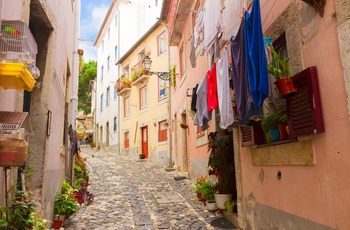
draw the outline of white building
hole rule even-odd
[[[109,9],[102,24],[94,45],[98,48],[97,65],[97,78],[95,79],[92,100],[92,113],[95,117],[94,134],[94,143],[104,149],[120,152],[119,143],[120,138],[118,131],[120,122],[118,114],[120,114],[119,107],[119,100],[116,94],[115,84],[121,70],[115,65],[116,61],[155,23],[160,14],[161,6],[161,1],[155,0],[114,0],[111,4]]]

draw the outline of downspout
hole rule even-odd
[[[78,102],[78,82],[79,76],[78,67],[79,63],[78,58],[78,44],[80,24],[80,0],[76,0],[75,3],[75,29],[74,36],[73,57],[72,64],[73,68],[72,75],[73,75],[72,80],[73,81],[72,86],[72,91],[70,101],[71,99],[71,120],[70,122],[74,131],[76,131],[76,121]],[[74,166],[73,168],[74,162],[73,163],[74,155],[74,149],[75,148],[71,149],[70,160],[70,175],[69,179],[72,183],[73,179],[73,174]]]
[[[122,115],[120,114],[121,110],[121,100],[119,96],[118,99],[118,127],[119,131],[117,132],[118,138],[117,137],[118,143],[118,154],[122,153],[121,152],[121,129],[120,127]],[[118,36],[117,49],[118,57],[117,56],[118,60],[120,56],[120,19],[119,4],[116,4],[118,17]],[[120,65],[117,66],[118,70],[118,79],[120,75]]]

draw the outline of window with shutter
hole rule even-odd
[[[255,144],[254,139],[254,134],[253,127],[251,126],[239,126],[241,127],[242,145],[243,147],[250,146],[254,145]]]
[[[314,66],[306,69],[299,73],[294,76],[294,80],[295,86],[299,89],[298,93],[290,97],[286,98],[286,104],[287,108],[289,133],[290,137],[293,138],[304,135],[309,135],[324,132],[324,127],[323,123],[321,105],[319,92],[318,81],[317,68]]]

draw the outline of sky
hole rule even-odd
[[[81,0],[81,10],[80,27],[80,31],[79,48],[84,49],[84,62],[88,62],[90,60],[97,60],[97,48],[93,46],[95,40],[103,21],[106,14],[112,1],[113,0]]]

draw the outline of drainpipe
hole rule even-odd
[[[172,158],[172,121],[171,102],[171,81],[169,78],[169,95],[168,99],[169,99],[168,103],[169,109],[169,129],[168,127],[169,135],[168,143],[169,159],[169,163],[168,167],[171,168],[173,167]],[[158,20],[165,26],[168,40],[168,70],[167,70],[170,74],[170,38],[169,29],[166,23],[165,23],[160,19]]]
[[[72,109],[71,118],[71,122],[73,130],[77,129],[76,128],[76,121],[78,102],[78,82],[79,76],[78,67],[79,63],[78,58],[78,52],[77,54],[78,48],[78,41],[80,30],[79,32],[80,24],[80,0],[76,0],[75,3],[75,28],[74,39],[73,54],[73,58],[72,63],[73,69],[72,74],[73,72],[73,76],[72,81],[73,79],[71,98],[70,98],[72,105],[71,103]]]
[[[121,129],[120,127],[122,115],[120,114],[121,112],[121,108],[120,110],[121,104],[121,100],[119,96],[118,97],[118,130],[117,134],[118,136],[117,141],[118,139],[118,153],[121,153]],[[116,7],[117,7],[118,21],[118,40],[117,44],[118,58],[120,57],[120,17],[119,4],[117,4]],[[120,75],[120,65],[117,66],[118,70],[118,74],[117,77],[121,76]]]

